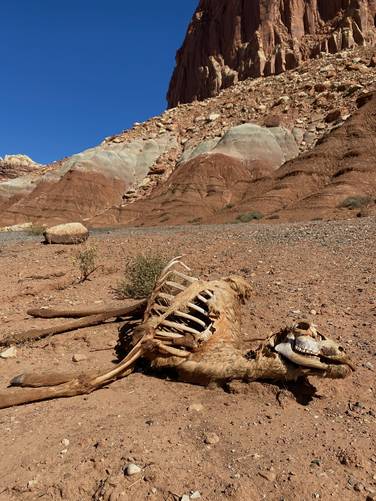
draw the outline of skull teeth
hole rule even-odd
[[[298,352],[307,354],[312,355],[317,355],[319,354],[317,350],[310,349],[295,345],[294,347],[295,351],[299,351]]]

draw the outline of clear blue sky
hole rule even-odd
[[[1,68],[0,91],[0,155],[22,153],[31,156],[35,161],[46,163],[80,151],[97,144],[107,136],[128,128],[136,121],[143,121],[162,112],[166,107],[166,94],[175,59],[175,53],[182,43],[189,21],[199,0],[0,0],[0,52]]]

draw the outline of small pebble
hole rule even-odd
[[[370,362],[366,362],[364,365],[364,367],[370,370],[373,370],[374,368],[373,364]]]
[[[190,501],[190,496],[186,494],[181,497],[181,501]]]
[[[28,480],[27,487],[30,490],[37,485],[38,481],[37,479],[33,479],[29,481]]]
[[[139,474],[142,470],[142,468],[137,465],[133,463],[129,463],[127,466],[125,471],[127,476],[131,476],[137,474]]]
[[[86,355],[82,354],[74,354],[72,357],[72,361],[77,363],[82,361],[87,360],[87,359]]]
[[[205,434],[204,442],[207,444],[213,445],[218,443],[220,440],[217,434],[215,433],[210,433],[212,432]]]
[[[70,443],[69,439],[65,438],[64,438],[61,443],[63,443],[61,444],[65,447],[68,447]]]

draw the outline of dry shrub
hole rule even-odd
[[[94,245],[90,247],[87,247],[77,253],[74,259],[75,263],[79,270],[80,274],[79,282],[85,282],[94,271],[100,267],[96,265],[97,249]]]
[[[151,293],[161,272],[168,262],[167,258],[159,254],[148,254],[146,255],[139,255],[132,259],[130,261],[125,271],[124,278],[116,285],[115,292],[119,298],[131,298],[138,299],[148,297]]]
[[[246,213],[238,215],[237,217],[237,221],[244,223],[251,222],[249,221],[255,220],[259,220],[263,218],[265,216],[257,210]]]
[[[366,206],[372,203],[372,198],[368,196],[352,196],[347,198],[341,203],[339,207],[344,208],[352,209],[361,208]]]

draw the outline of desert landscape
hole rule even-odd
[[[101,144],[43,166],[24,154],[6,155],[0,162],[0,426],[3,452],[0,458],[0,500],[135,501],[235,500],[240,501],[376,500],[376,27],[376,2],[372,0],[311,1],[305,0],[200,0],[177,58],[167,95],[168,108],[164,113],[104,139]],[[192,384],[181,376],[176,360],[182,356],[190,363],[213,348],[212,338],[202,338],[197,345],[190,318],[183,327],[193,332],[193,344],[147,344],[153,357],[132,362],[130,371],[93,388],[87,387],[86,373],[113,370],[126,354],[122,345],[126,326],[136,340],[141,323],[121,313],[87,326],[53,334],[52,330],[73,320],[66,318],[37,318],[31,311],[61,310],[96,313],[130,308],[153,293],[146,285],[154,258],[165,264],[177,256],[204,282],[234,276],[251,293],[239,294],[240,308],[202,311],[196,323],[224,316],[234,325],[241,321],[239,345],[243,360],[256,360],[258,352],[281,363],[287,372],[304,368],[298,377],[235,377],[231,369],[224,378]],[[293,360],[275,347],[262,350],[272,334],[291,331],[302,320],[330,340],[349,362],[340,378],[330,379],[330,368],[311,371],[315,342],[307,335],[300,340],[308,349]],[[9,396],[35,390],[18,388],[23,373],[45,374],[73,373],[83,391],[17,406]],[[138,277],[141,293],[123,285],[130,280],[132,265],[141,255],[149,264]],[[177,370],[154,365],[154,356],[167,347],[164,356]],[[75,222],[83,229],[79,238],[69,226],[54,228],[50,226]],[[182,337],[174,324],[159,335]],[[334,356],[334,370],[341,364],[337,353],[319,357],[320,363]],[[171,301],[184,297],[185,285]],[[221,328],[210,333],[216,344]],[[18,339],[31,331],[36,339]]]
[[[376,309],[375,254],[375,218],[363,218],[355,221],[278,225],[245,224],[201,227],[183,227],[148,230],[123,230],[91,238],[98,250],[97,261],[105,267],[94,273],[91,280],[77,285],[78,270],[72,263],[78,248],[41,245],[37,237],[25,242],[7,242],[1,249],[1,275],[7,279],[1,282],[2,336],[63,321],[30,319],[25,313],[30,307],[80,307],[125,304],[115,299],[113,289],[124,274],[125,261],[139,253],[139,246],[149,252],[165,253],[167,242],[169,256],[185,253],[185,260],[198,275],[210,279],[237,273],[249,281],[255,292],[242,310],[244,338],[264,337],[301,318],[312,320],[322,333],[342,343],[357,369],[345,380],[311,378],[307,388],[286,384],[232,382],[225,388],[207,388],[176,382],[167,377],[139,371],[89,395],[49,401],[1,410],[0,416],[6,453],[0,459],[2,475],[0,499],[175,499],[198,491],[203,499],[373,499],[376,487],[375,429],[376,425],[375,390],[375,350],[373,341]],[[82,370],[112,365],[118,333],[117,324],[111,323],[60,335],[17,347],[17,357],[1,361],[1,384],[3,391],[11,378],[27,370]],[[138,465],[142,470],[130,478],[124,472],[129,462]]]

